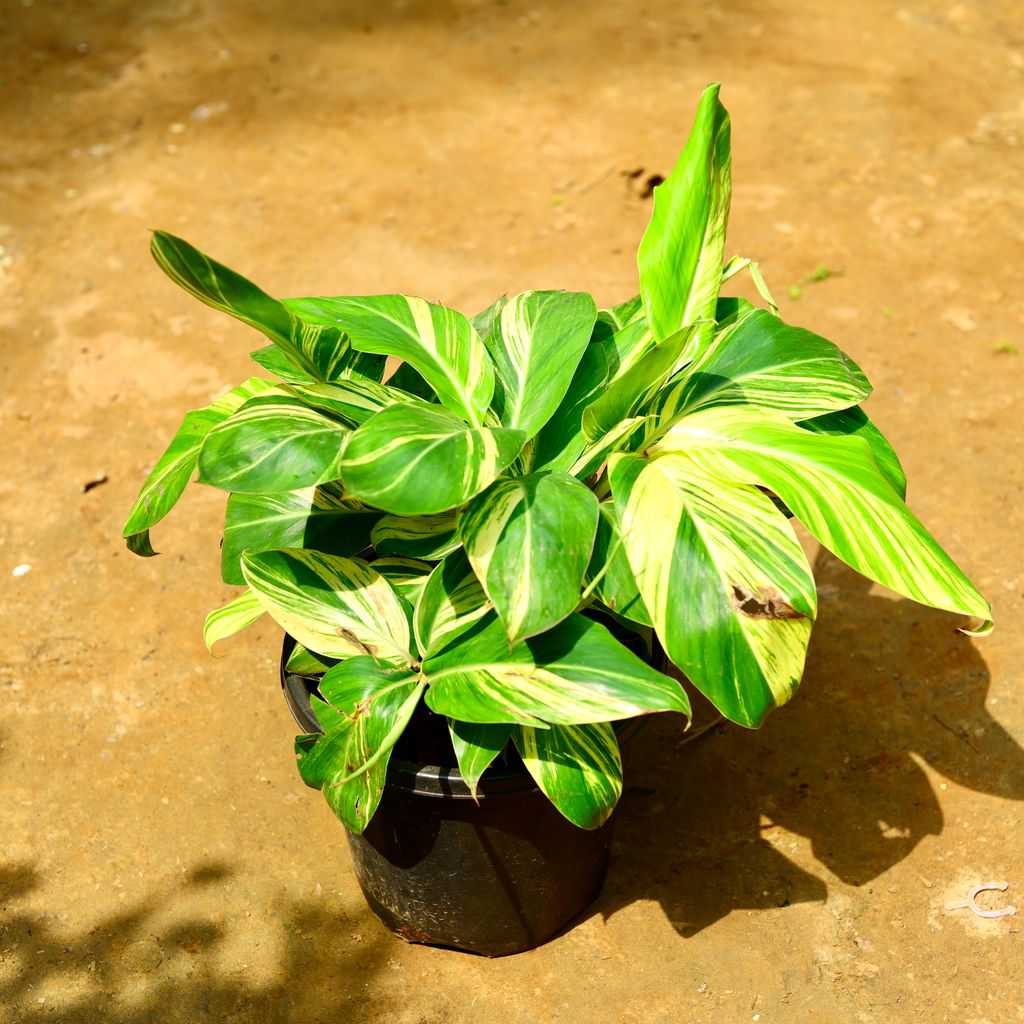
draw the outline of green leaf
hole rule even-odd
[[[582,582],[592,551],[598,516],[598,500],[584,484],[566,473],[548,472],[510,479],[502,477],[471,502],[460,518],[460,532],[470,563],[505,627],[511,644],[547,630],[573,612],[580,602]]]
[[[492,724],[468,723],[449,720],[449,729],[460,773],[475,799],[480,778],[498,755],[505,749],[514,727],[511,723]]]
[[[572,615],[553,630],[510,647],[503,627],[497,618],[483,618],[475,629],[423,664],[423,673],[430,685],[426,699],[433,711],[462,721],[488,723],[512,722],[532,726],[609,721],[660,711],[678,711],[689,715],[688,700],[678,683],[658,672],[630,652],[601,625],[580,615]]]
[[[430,563],[417,559],[398,556],[376,558],[372,564],[374,569],[387,580],[392,586],[411,606],[415,606],[434,567]]]
[[[298,549],[285,549],[258,553],[248,552],[242,556],[242,569],[247,584],[259,597],[265,608],[284,630],[310,650],[329,657],[342,659],[357,655],[368,655],[382,662],[412,662],[408,606],[386,580],[363,561]]]
[[[185,241],[165,232],[158,231],[153,234],[151,251],[158,264],[173,281],[209,306],[224,312],[257,329],[281,349],[295,367],[317,380],[335,380],[354,372],[359,364],[365,365],[365,359],[352,351],[346,337],[333,323],[305,316],[304,300],[279,301],[268,295],[251,282],[227,267],[213,260]]]
[[[401,555],[435,561],[441,559],[462,545],[457,530],[457,513],[452,510],[431,515],[419,516],[384,515],[375,525],[371,535],[373,546],[382,555]]]
[[[583,431],[582,420],[585,409],[604,392],[609,379],[609,367],[604,348],[592,343],[586,350],[579,363],[562,402],[534,440],[533,464],[536,470],[569,470],[587,447],[587,439]]]
[[[748,404],[777,412],[795,421],[855,405],[870,395],[871,387],[860,368],[834,344],[804,329],[789,325],[765,310],[754,310],[716,338],[712,346],[654,401],[651,411],[665,423],[683,413],[710,406]]]
[[[821,543],[863,575],[921,603],[985,620],[984,630],[990,628],[991,611],[985,599],[925,529],[883,475],[867,442],[858,436],[829,436],[806,431],[778,415],[741,407],[705,409],[681,420],[658,446],[661,450],[685,452],[708,470],[728,479],[762,485],[777,495]]]
[[[420,373],[407,363],[402,362],[387,382],[390,387],[400,390],[407,394],[428,402],[438,401],[434,391]]]
[[[471,566],[464,550],[460,549],[448,555],[433,571],[418,600],[414,620],[416,643],[423,656],[428,657],[438,652],[468,630],[488,612],[492,607]]]
[[[351,832],[361,833],[375,813],[383,793],[391,751],[411,718],[425,686],[406,670],[384,669],[368,657],[354,657],[331,668],[321,680],[319,689],[325,700],[314,697],[310,703],[325,734],[298,738],[296,745],[299,771],[304,782],[313,788],[322,789],[330,807]]]
[[[862,438],[869,446],[876,463],[884,476],[901,498],[906,498],[907,480],[897,454],[879,429],[858,406],[801,421],[798,425],[813,432],[835,436],[856,436]]]
[[[330,364],[322,379],[328,382],[350,378],[380,382],[385,371],[386,359],[380,355],[359,351],[352,347],[349,339],[335,312],[337,299],[330,297],[299,297],[282,300],[285,307],[301,321],[303,338],[316,338],[319,345],[324,346],[329,338],[336,346],[336,365]]]
[[[124,526],[123,533],[130,551],[145,556],[156,554],[149,543],[148,530],[165,516],[175,504],[187,485],[196,466],[204,440],[214,427],[226,420],[252,397],[274,390],[275,385],[271,382],[251,378],[202,409],[189,412],[168,447],[146,479]]]
[[[252,399],[230,418],[215,426],[206,437],[199,456],[199,481],[234,492],[268,494],[293,490],[337,479],[339,475],[340,453],[349,432],[345,427],[290,397],[270,394]]]
[[[286,663],[286,671],[299,675],[310,676],[323,674],[330,668],[339,663],[337,659],[325,658],[309,650],[300,644],[296,643]]]
[[[644,401],[672,375],[682,355],[698,327],[689,326],[659,344],[637,360],[632,367],[618,377],[602,395],[585,409],[582,419],[583,432],[590,442],[596,441],[613,431],[642,405]]]
[[[628,560],[662,646],[670,658],[726,717],[745,726],[757,727],[770,710],[788,700],[800,683],[816,602],[814,581],[801,548],[786,518],[757,487],[727,483],[707,474],[682,455],[649,459],[623,454],[610,462],[610,479]]]
[[[228,499],[221,555],[221,571],[224,582],[235,585],[243,582],[240,560],[243,552],[287,548],[306,548],[329,554],[349,556],[360,553],[370,545],[371,530],[380,518],[380,513],[364,510],[362,506],[344,498],[337,483],[328,483],[318,487],[273,494],[231,494]]]
[[[573,476],[585,480],[599,470],[613,452],[623,449],[646,422],[645,417],[632,417],[619,422],[605,435],[587,446],[570,469]]]
[[[641,301],[639,297],[617,307],[599,312],[590,345],[599,347],[605,355],[608,364],[610,380],[616,380],[630,369],[634,363],[656,345],[656,341],[644,312]]]
[[[522,430],[531,438],[550,419],[567,391],[574,372],[588,345],[596,316],[596,307],[591,296],[585,293],[549,291],[528,291],[515,296],[505,302],[483,340],[493,362],[497,379],[493,406],[503,426]]]
[[[622,793],[622,767],[617,738],[613,728],[607,723],[558,726],[543,730],[518,726],[513,733],[513,738],[527,769],[539,787],[563,816],[583,829],[598,829],[610,816]]]
[[[250,358],[260,366],[284,382],[296,384],[312,384],[317,383],[316,377],[297,367],[280,348],[272,344],[249,353]]]
[[[400,402],[409,401],[409,396],[394,388],[370,380],[352,379],[332,383],[288,386],[284,389],[304,404],[352,427],[358,426],[383,409]]]
[[[226,605],[209,613],[204,623],[204,639],[208,650],[212,653],[214,644],[218,641],[229,637],[255,622],[264,614],[265,610],[258,597],[247,589]]]
[[[638,587],[623,544],[618,523],[618,514],[613,504],[603,501],[600,506],[601,516],[599,520],[593,553],[587,575],[588,585],[595,581],[593,595],[618,616],[649,627],[653,624]]]
[[[731,191],[730,121],[718,98],[719,85],[710,85],[703,93],[689,139],[671,175],[654,190],[654,211],[637,253],[641,289],[648,321],[657,340],[667,339],[685,326],[713,319],[722,275],[724,245]],[[694,337],[690,355],[697,355],[712,337],[710,328],[704,328]]]
[[[443,405],[474,426],[480,427],[494,391],[494,375],[483,344],[469,320],[460,313],[417,297],[397,295],[373,296],[331,299],[333,311],[357,350],[395,356],[412,366],[433,388]]]
[[[526,438],[522,430],[471,428],[444,409],[420,403],[395,405],[376,414],[350,436],[340,469],[347,493],[366,503],[393,514],[412,516],[434,514],[454,508],[483,490],[516,457]]]

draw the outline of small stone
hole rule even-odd
[[[27,563],[23,563],[16,566],[12,571],[12,576],[17,577],[21,577],[27,574],[31,569],[31,565]]]
[[[186,130],[186,125],[181,122],[174,122],[169,125],[169,132],[176,135],[183,134]]]

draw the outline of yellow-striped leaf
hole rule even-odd
[[[374,414],[391,405],[410,400],[410,396],[395,388],[369,380],[353,379],[336,382],[305,385],[288,385],[285,390],[299,399],[302,403],[352,427],[362,424]]]
[[[513,731],[513,739],[527,769],[541,790],[565,818],[583,829],[598,829],[610,816],[622,793],[622,764],[617,738],[612,725],[599,723],[537,729],[519,726]]]
[[[622,541],[617,512],[613,503],[603,501],[600,506],[601,512],[591,561],[587,574],[588,589],[592,583],[594,596],[618,616],[648,627],[653,624],[639,589]]]
[[[311,704],[324,735],[299,736],[295,743],[300,774],[306,784],[323,791],[329,805],[350,831],[360,834],[372,817],[382,797],[391,751],[413,714],[425,687],[407,670],[381,668],[372,658],[359,656],[334,666],[322,678],[318,687],[323,700],[313,697]]]
[[[443,558],[461,545],[457,530],[457,514],[454,510],[425,516],[407,516],[385,515],[375,525],[371,535],[373,545],[380,555],[401,555],[435,561]]]
[[[582,582],[592,552],[598,517],[598,502],[592,491],[567,473],[547,472],[521,477],[499,479],[469,504],[459,520],[460,533],[471,565],[505,627],[511,644],[542,632],[571,614],[580,602]]]
[[[204,624],[204,639],[208,650],[212,653],[215,643],[231,636],[257,621],[264,614],[265,609],[257,596],[247,589],[226,605],[209,613]]]
[[[428,682],[427,703],[436,712],[461,721],[488,723],[510,722],[537,727],[617,720],[660,711],[677,711],[689,715],[689,704],[679,684],[636,657],[596,621],[574,614],[553,629],[537,637],[511,646],[499,620],[485,617],[475,628],[436,656],[424,662],[423,671]]]
[[[524,430],[530,438],[549,420],[564,396],[590,338],[597,312],[593,298],[585,293],[550,291],[528,291],[508,299],[490,323],[490,329],[482,339],[492,359],[497,379],[492,406],[503,426]]]
[[[335,380],[353,374],[370,376],[380,380],[384,359],[370,359],[352,350],[348,339],[334,321],[322,315],[317,304],[324,300],[312,299],[276,300],[237,273],[207,256],[184,240],[158,230],[153,236],[151,250],[156,262],[175,283],[209,306],[224,312],[257,329],[269,338],[301,372],[321,381]]]
[[[270,494],[302,488],[338,479],[341,451],[349,432],[346,427],[289,396],[270,395],[255,397],[228,419],[214,427],[206,437],[199,455],[199,481],[234,492]]]
[[[684,452],[711,472],[728,479],[764,486],[780,497],[818,540],[861,574],[923,604],[983,619],[989,629],[991,613],[988,603],[912,513],[882,473],[867,442],[858,436],[825,436],[798,427],[779,415],[740,406],[707,409],[683,418],[658,445],[659,450]]]
[[[871,387],[860,368],[835,345],[809,331],[789,325],[766,310],[755,310],[720,334],[706,352],[680,375],[680,379],[660,393],[649,411],[666,424],[681,414],[712,406],[745,404],[777,412],[792,420],[802,420],[858,404],[870,395]]]
[[[284,549],[257,553],[247,552],[242,557],[242,569],[246,582],[278,624],[306,648],[325,656],[342,659],[366,654],[382,662],[411,662],[413,658],[408,605],[382,576],[361,560],[327,555],[303,549]]]
[[[272,392],[275,388],[274,383],[256,378],[251,378],[202,409],[188,413],[168,447],[148,476],[122,530],[129,548],[138,554],[151,555],[156,553],[149,544],[148,531],[167,514],[181,496],[196,467],[204,440],[213,428],[227,419],[253,397]]]
[[[686,147],[668,178],[654,189],[654,211],[637,252],[641,289],[647,317],[655,337],[661,342],[690,324],[709,322],[693,338],[679,365],[698,354],[710,340],[723,267],[724,245],[731,191],[730,118],[718,99],[719,87],[716,83],[704,90]]]
[[[481,340],[469,320],[461,313],[417,297],[397,295],[336,298],[332,300],[332,311],[357,350],[397,357],[412,366],[433,388],[443,405],[474,426],[481,427],[494,390],[494,373]]]
[[[897,454],[880,430],[859,407],[852,407],[802,421],[798,425],[808,430],[832,436],[856,436],[862,438],[868,445],[880,471],[901,498],[905,499],[907,490],[907,479]]]
[[[425,658],[436,654],[480,620],[492,607],[463,550],[460,549],[448,555],[433,571],[424,588],[416,606],[414,625],[417,646]]]
[[[449,729],[460,773],[475,799],[480,778],[495,759],[506,748],[514,727],[511,723],[496,724],[467,723],[449,720]]]
[[[729,484],[709,475],[684,456],[649,458],[619,454],[610,463],[611,484],[620,521],[622,541],[638,587],[666,654],[725,716],[745,726],[757,727],[769,710],[787,701],[799,684],[816,604],[814,581],[801,548],[787,520],[768,497],[753,486]]]
[[[347,494],[390,513],[406,516],[436,514],[456,507],[486,488],[519,453],[526,435],[517,430],[470,427],[443,408],[417,402],[392,406],[373,416],[349,437],[341,465],[341,474]]]
[[[306,548],[329,554],[349,556],[358,554],[370,545],[371,530],[381,517],[379,513],[365,510],[362,506],[343,497],[340,487],[333,482],[321,486],[274,494],[231,494],[228,499],[221,555],[221,572],[224,583],[241,584],[243,580],[240,559],[245,550],[260,551],[278,548]]]
[[[410,609],[415,607],[434,567],[433,565],[423,560],[401,556],[377,557],[372,564],[373,569],[386,579],[391,585],[410,605]]]

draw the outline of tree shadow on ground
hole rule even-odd
[[[991,716],[987,699],[990,675],[973,641],[955,630],[953,618],[908,601],[870,594],[870,584],[831,556],[822,554],[814,567],[822,600],[802,687],[790,705],[774,713],[758,733],[727,724],[689,745],[668,715],[651,722],[638,738],[629,765],[612,870],[596,909],[607,916],[638,899],[656,899],[680,935],[691,936],[734,910],[778,907],[826,898],[827,884],[790,861],[761,835],[774,825],[809,841],[815,858],[843,883],[864,886],[909,855],[925,835],[938,835],[944,826],[941,808],[920,761],[962,786],[1004,798],[1024,800],[1024,752]]]
[[[321,904],[281,898],[273,901],[273,924],[279,938],[279,952],[269,981],[255,981],[236,957],[223,955],[229,932],[200,913],[182,916],[179,908],[202,898],[233,873],[221,864],[204,864],[193,870],[182,885],[158,897],[153,895],[74,934],[54,926],[55,914],[19,908],[43,882],[31,865],[0,866],[0,1020],[27,1024],[58,1020],[64,1024],[181,1024],[208,1021],[256,1021],[267,1024],[376,1020],[383,1008],[378,997],[371,1006],[369,982],[386,966],[390,936],[361,909],[358,915],[327,909]]]

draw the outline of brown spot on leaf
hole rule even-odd
[[[369,712],[372,706],[373,701],[373,697],[365,697],[356,704],[350,717],[354,721],[358,719]]]
[[[732,605],[735,610],[749,617],[758,619],[789,620],[807,618],[804,614],[796,609],[773,587],[766,585],[760,586],[753,590],[743,586],[732,584]]]
[[[338,636],[361,650],[367,655],[373,657],[375,656],[375,650],[358,637],[355,633],[343,627],[336,627],[335,631]]]

